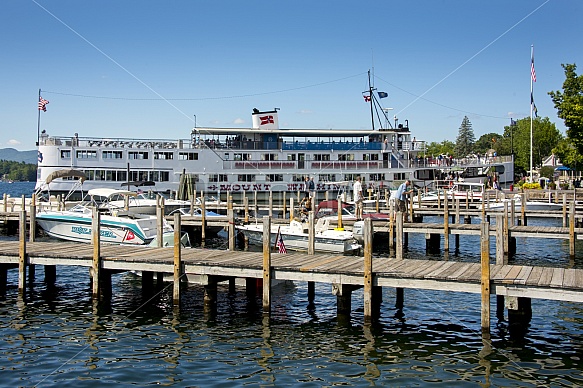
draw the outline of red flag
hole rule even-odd
[[[365,101],[365,102],[369,102],[371,101],[371,97],[367,95],[363,95],[363,97]]]
[[[536,82],[536,75],[534,65],[534,54],[532,54],[531,61],[531,77],[533,82]]]
[[[276,247],[278,248],[278,252],[281,254],[283,254],[287,253],[287,250],[284,243],[282,235],[280,231],[280,228],[278,228],[278,232],[276,238]]]
[[[272,116],[263,116],[259,118],[261,119],[260,125],[273,124],[274,122],[274,117]]]
[[[39,97],[38,109],[43,111],[46,112],[46,105],[49,104],[49,101],[44,99],[40,96]]]

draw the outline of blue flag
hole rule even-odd
[[[384,98],[388,97],[388,93],[386,92],[378,92],[379,99],[380,97],[381,99]]]

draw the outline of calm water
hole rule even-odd
[[[521,335],[510,330],[506,321],[492,317],[492,351],[485,353],[480,332],[480,295],[405,289],[404,310],[394,308],[395,294],[393,289],[383,289],[382,317],[379,324],[369,328],[363,327],[362,291],[353,292],[351,320],[339,322],[336,317],[336,300],[329,285],[317,283],[315,304],[307,303],[307,287],[305,283],[285,284],[274,292],[271,320],[262,318],[260,294],[250,299],[239,289],[232,295],[225,289],[219,291],[216,316],[205,316],[202,307],[203,289],[192,285],[184,292],[180,311],[172,311],[171,285],[152,297],[142,295],[140,279],[130,274],[118,274],[113,277],[114,296],[110,308],[93,305],[87,270],[58,267],[56,288],[47,290],[44,284],[42,267],[38,267],[32,291],[23,302],[17,295],[17,271],[10,270],[6,300],[0,300],[0,380],[3,386],[151,386],[282,386],[302,384],[309,386],[494,386],[498,387],[583,386],[583,308],[580,304],[538,300],[532,302],[533,318],[526,332]],[[517,241],[519,263],[537,262],[560,267],[581,266],[581,258],[569,262],[567,245],[553,241]],[[450,260],[478,260],[477,239],[462,236],[459,252],[450,254]],[[15,190],[11,195],[31,194],[32,184],[0,184],[0,193]],[[410,257],[424,257],[424,238],[410,237]]]

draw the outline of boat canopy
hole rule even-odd
[[[71,169],[63,169],[65,170],[61,170],[55,171],[49,174],[46,179],[45,183],[48,184],[54,180],[54,179],[61,178],[69,177],[72,178],[79,178],[82,184],[87,178],[86,176],[82,171]]]
[[[92,189],[88,191],[88,195],[92,196],[97,196],[104,197],[108,198],[114,195],[130,196],[133,197],[137,196],[137,193],[131,191],[125,190],[121,190],[109,188],[95,188],[97,189]]]

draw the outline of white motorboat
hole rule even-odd
[[[81,202],[69,210],[60,211],[48,210],[43,210],[36,214],[37,223],[49,236],[65,240],[91,243],[92,233],[92,208],[97,207],[101,213],[100,224],[100,238],[102,242],[108,243],[141,245],[150,244],[157,236],[158,224],[156,216],[136,214],[122,214],[117,211],[102,207],[104,203],[99,203],[89,194],[86,200]],[[165,246],[173,239],[173,228],[164,220],[163,233]]]
[[[525,203],[527,211],[540,211],[553,212],[562,211],[564,205],[556,203],[537,201],[528,201]],[[512,205],[510,199],[506,199],[499,202],[493,202],[488,205],[488,209],[491,211],[503,211],[505,206],[510,210]],[[522,212],[522,204],[520,200],[514,200],[514,208],[515,212]]]
[[[343,253],[349,253],[357,251],[361,248],[354,237],[352,232],[341,230],[328,229],[328,221],[324,220],[319,220],[315,226],[315,251],[320,252]],[[271,244],[275,245],[278,232],[281,233],[286,249],[300,250],[304,251],[308,249],[308,240],[309,234],[305,229],[303,224],[294,220],[288,225],[278,225],[272,224],[270,239]],[[248,238],[250,243],[262,245],[263,241],[263,225],[259,223],[256,224],[240,225],[236,227],[238,231]]]

